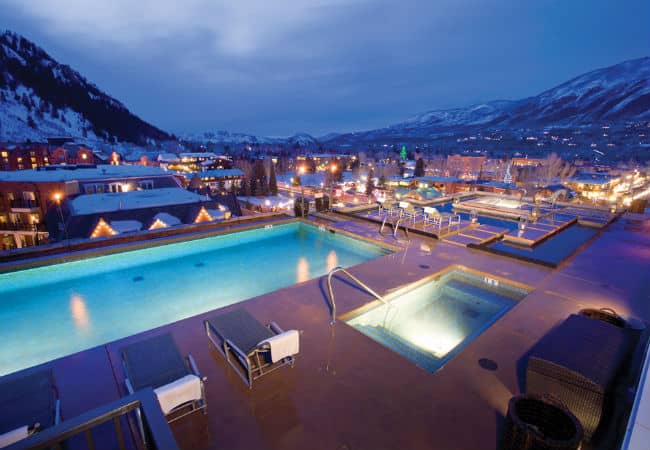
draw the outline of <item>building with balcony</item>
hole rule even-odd
[[[179,187],[178,181],[170,174],[159,168],[142,166],[90,165],[54,165],[27,170],[9,171],[0,172],[0,248],[5,249],[37,245],[48,241],[49,235],[44,223],[46,214],[50,211],[60,212],[61,205],[66,199],[86,195],[136,191],[175,187]],[[102,201],[98,196],[97,201]]]
[[[5,171],[9,171],[29,169],[46,166],[51,164],[51,160],[48,145],[43,143],[31,143],[29,144],[0,145],[0,170]]]

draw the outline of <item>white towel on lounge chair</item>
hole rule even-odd
[[[264,340],[260,342],[260,345],[266,343],[270,345],[272,363],[274,363],[284,358],[297,354],[299,351],[299,332],[296,330],[289,330]]]
[[[154,391],[163,412],[166,416],[172,409],[181,404],[193,400],[197,400],[201,399],[201,381],[199,377],[193,374],[189,374],[173,382],[158,388]]]
[[[29,431],[27,425],[20,427],[2,434],[0,434],[0,448],[8,446],[25,438],[29,436]]]

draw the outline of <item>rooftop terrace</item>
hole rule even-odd
[[[215,312],[199,315],[45,364],[53,369],[60,392],[63,416],[69,418],[127,394],[118,351],[123,345],[160,332],[171,332],[183,354],[192,353],[202,373],[207,376],[208,415],[193,415],[172,425],[178,444],[189,449],[497,449],[508,399],[522,391],[522,365],[532,345],[570,314],[587,307],[611,307],[624,316],[650,321],[650,294],[647,274],[650,263],[650,218],[628,214],[600,231],[598,236],[555,270],[490,254],[424,236],[412,236],[408,242],[378,235],[376,224],[350,217],[324,223],[331,229],[398,246],[401,250],[350,269],[382,296],[457,265],[535,289],[434,374],[374,341],[341,321],[332,327],[323,279],[310,280],[224,308],[222,312],[242,306],[263,323],[275,321],[282,327],[302,330],[301,350],[294,368],[281,370],[258,381],[250,391],[213,348],[208,345],[201,323]],[[344,316],[375,300],[370,295],[345,282],[334,281],[339,316]],[[108,446],[112,441],[112,430],[98,430]],[[488,369],[478,361],[487,359],[496,363]],[[592,448],[614,448],[608,440]],[[129,421],[130,432],[136,432],[135,422]],[[135,447],[132,439],[126,447]]]

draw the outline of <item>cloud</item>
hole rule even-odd
[[[40,21],[49,32],[81,39],[80,44],[108,43],[129,48],[136,48],[158,40],[199,34],[210,36],[212,40],[212,48],[225,55],[243,56],[269,48],[279,42],[286,42],[293,35],[343,14],[354,13],[374,3],[366,0],[276,0],[272,1],[260,0],[219,1],[211,0],[186,0],[182,2],[171,0],[96,0],[90,4],[85,0],[5,0],[6,4]],[[293,42],[298,48],[301,42]]]

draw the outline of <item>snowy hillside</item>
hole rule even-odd
[[[12,141],[41,140],[49,136],[69,136],[80,139],[100,139],[111,143],[120,141],[141,144],[170,139],[170,135],[133,115],[123,104],[109,96],[68,66],[59,64],[42,49],[23,37],[7,31],[0,35],[0,140]]]
[[[314,137],[308,134],[302,133],[297,134],[290,137],[270,137],[258,136],[242,133],[231,133],[227,131],[218,131],[216,132],[192,133],[181,134],[181,140],[188,142],[206,144],[243,144],[286,145],[297,145],[305,147],[319,143]]]
[[[586,73],[536,96],[516,101],[502,100],[461,108],[429,111],[403,122],[380,129],[337,136],[327,141],[332,143],[338,140],[357,141],[391,138],[425,137],[438,136],[457,131],[463,127],[500,128],[567,126],[628,121],[639,121],[650,120],[650,57],[645,57]]]

